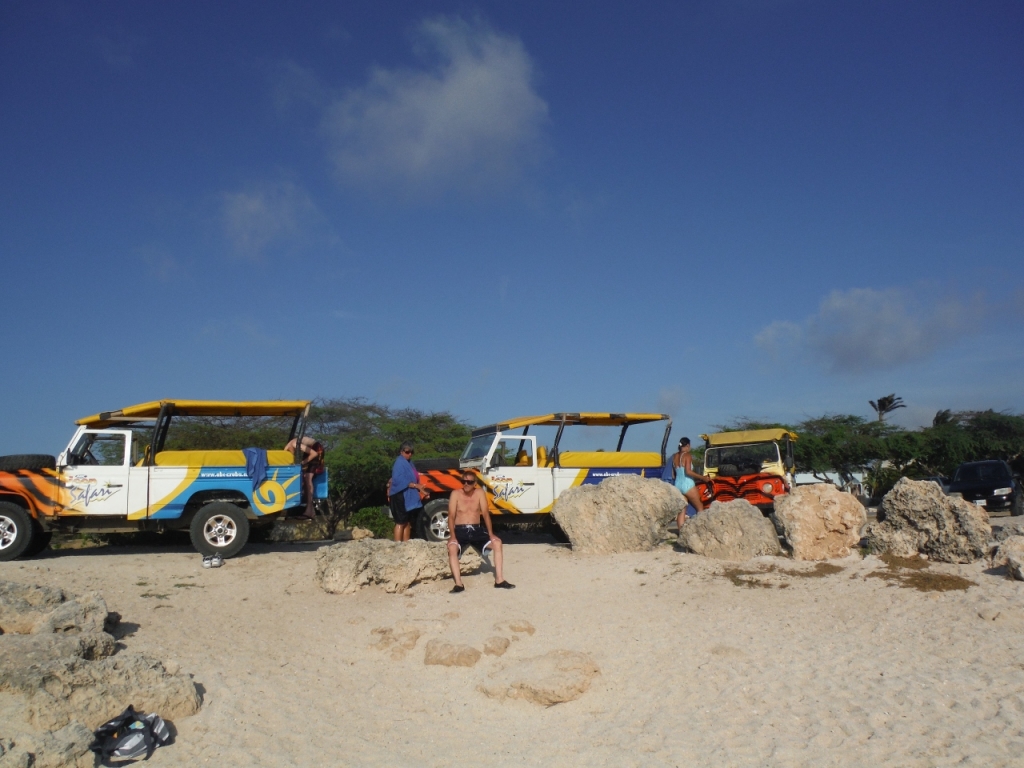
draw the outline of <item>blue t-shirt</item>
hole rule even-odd
[[[391,496],[403,491],[406,511],[416,509],[422,506],[418,490],[409,487],[411,483],[416,482],[416,474],[412,463],[403,456],[399,455],[394,462],[391,480]]]

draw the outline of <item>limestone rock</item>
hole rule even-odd
[[[976,561],[985,555],[991,531],[986,510],[959,498],[944,495],[936,483],[902,478],[883,499],[879,509],[879,519],[865,526],[865,535],[868,545],[873,551],[903,557],[925,554],[931,559],[951,563],[967,563]]]
[[[267,535],[268,540],[273,542],[318,541],[332,539],[336,522],[326,517],[318,516],[311,520],[275,520]]]
[[[534,626],[528,621],[524,619],[513,620],[496,623],[494,629],[500,631],[509,631],[518,634],[524,634],[533,635],[536,631]]]
[[[1024,582],[1024,535],[1011,535],[1003,541],[995,552],[992,562],[993,566],[1005,566],[1008,576]]]
[[[438,639],[433,639],[428,642],[425,648],[424,665],[458,666],[473,667],[481,657],[481,652],[472,646],[454,644]]]
[[[350,533],[351,535],[351,540],[356,541],[362,540],[374,537],[374,533],[371,530],[357,526],[351,529]]]
[[[102,598],[98,593],[90,593],[80,596],[69,595],[62,589],[0,581],[0,631],[5,634],[87,633],[104,631],[110,615]]]
[[[603,554],[651,550],[664,540],[669,522],[673,521],[686,504],[685,497],[673,486],[658,479],[644,478],[637,475],[618,475],[609,478],[596,485],[583,485],[567,490],[557,498],[551,515],[569,539],[575,552]]]
[[[25,735],[19,735],[15,742],[0,740],[0,768],[13,768],[13,766],[32,768],[92,768],[96,763],[96,758],[89,748],[94,736],[87,727],[76,721],[59,730],[49,733]]]
[[[450,574],[447,549],[443,542],[431,543],[417,539],[401,543],[377,539],[366,540],[334,544],[320,549],[317,554],[316,580],[324,591],[336,594],[350,594],[369,584],[383,584],[388,592],[401,592],[417,582],[447,578]],[[460,565],[463,574],[475,572],[480,568],[482,560],[471,547],[463,556]]]
[[[554,650],[544,655],[515,662],[491,674],[486,682],[479,686],[479,690],[488,696],[499,700],[517,698],[545,706],[549,706],[574,700],[581,696],[589,689],[592,679],[599,674],[599,667],[588,654],[566,650]]]
[[[123,652],[115,656],[94,661],[71,657],[67,657],[37,665],[4,671],[0,687],[21,692],[27,696],[29,722],[35,727],[46,731],[61,728],[76,719],[93,729],[121,712],[130,703],[139,711],[155,712],[170,720],[195,714],[200,708],[199,694],[190,678],[182,673],[170,675],[161,662],[139,653]]]
[[[801,560],[822,560],[847,557],[860,540],[862,528],[867,520],[865,508],[853,495],[838,490],[834,485],[823,483],[793,488],[791,492],[776,498],[772,517],[777,529],[791,547],[794,559]]]
[[[997,542],[1001,542],[1012,536],[1020,536],[1024,535],[1024,518],[1003,519],[999,527],[993,526],[993,537]]]
[[[496,636],[488,638],[485,642],[483,651],[485,655],[502,656],[507,650],[510,644],[510,640],[505,637]]]
[[[712,558],[730,560],[746,560],[759,556],[780,554],[781,548],[773,525],[758,509],[745,500],[739,499],[728,502],[713,502],[710,507],[684,523],[678,537],[678,543],[689,551]]]
[[[4,687],[6,681],[12,679],[22,670],[47,663],[62,658],[70,657],[93,660],[108,657],[116,652],[116,642],[111,635],[101,632],[71,635],[0,635],[0,688]]]

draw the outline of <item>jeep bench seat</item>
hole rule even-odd
[[[561,467],[574,468],[621,468],[625,467],[634,468],[661,467],[662,463],[661,454],[653,452],[615,452],[593,451],[566,451],[559,454],[559,463]]]
[[[157,453],[155,461],[156,466],[214,467],[246,466],[245,453],[240,450],[194,450],[192,451],[164,451]],[[268,466],[282,466],[294,464],[294,457],[291,452],[282,450],[269,450],[267,454]]]

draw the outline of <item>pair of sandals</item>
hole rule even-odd
[[[204,556],[202,564],[203,568],[218,568],[222,566],[224,561],[223,557],[219,554],[210,555]]]

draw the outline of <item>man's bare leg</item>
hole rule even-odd
[[[504,581],[503,574],[503,556],[502,543],[499,541],[492,541],[492,549],[494,558],[495,574],[495,583],[500,583]]]
[[[459,545],[455,542],[449,541],[448,545],[449,563],[455,584],[460,592],[463,587],[458,557],[459,551]]]
[[[403,524],[396,524],[394,528],[394,542],[400,542],[409,540],[410,526],[407,522]]]

